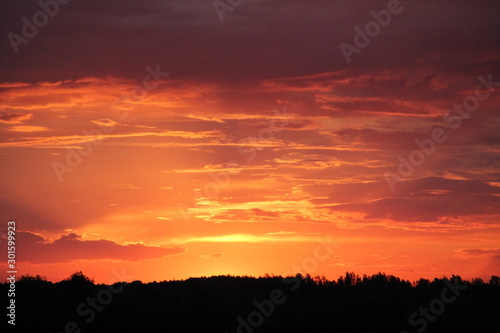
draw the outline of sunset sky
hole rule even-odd
[[[4,1],[0,5],[0,185],[0,230],[2,237],[1,281],[7,276],[5,234],[8,220],[17,222],[18,274],[44,275],[56,282],[79,270],[105,284],[121,273],[125,280],[157,281],[223,274],[246,275],[301,273],[335,278],[349,270],[362,275],[383,272],[412,280],[456,274],[469,278],[500,275],[500,1],[492,0],[373,1],[369,0],[220,0],[226,7],[215,8],[212,0],[74,0],[46,8],[52,15],[42,14],[38,1]],[[329,259],[312,262],[319,246]]]

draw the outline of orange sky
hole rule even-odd
[[[344,1],[319,2],[317,8],[298,0],[292,4],[278,0],[276,9],[256,1],[239,6],[221,23],[216,12],[199,1],[177,2],[159,7],[125,1],[120,15],[96,4],[70,4],[15,55],[7,39],[2,41],[2,81],[0,85],[0,219],[3,245],[8,220],[17,220],[18,274],[41,274],[56,282],[78,270],[106,284],[120,273],[124,280],[155,281],[221,274],[250,275],[301,273],[335,278],[348,270],[361,274],[387,273],[411,280],[454,275],[485,278],[500,273],[500,117],[500,80],[498,43],[492,43],[499,30],[494,14],[500,7],[487,0],[477,2],[474,16],[463,16],[471,10],[464,0],[442,6],[436,1],[406,5],[405,10],[348,65],[338,45],[342,41],[352,43],[354,26],[370,21],[370,10],[383,10],[385,2],[359,1],[355,7]],[[21,30],[21,16],[38,10],[35,4],[31,8],[11,7],[1,33]],[[420,153],[416,140],[429,143],[438,128],[441,140]],[[79,30],[85,22],[74,19],[80,11],[93,20],[86,33]],[[415,160],[412,173],[401,174],[400,159]],[[280,18],[284,11],[297,20],[293,23]],[[3,260],[0,279],[6,279],[6,266]],[[475,109],[466,115],[455,108],[465,103],[461,110]],[[319,250],[329,258],[316,256]]]

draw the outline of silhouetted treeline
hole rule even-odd
[[[381,273],[370,276],[361,276],[348,272],[333,282],[325,278],[297,275],[283,278],[279,276],[249,277],[220,276],[193,278],[182,281],[169,281],[146,283],[138,281],[110,285],[96,284],[82,273],[78,272],[65,280],[53,284],[41,276],[23,276],[16,284],[16,332],[51,332],[55,333],[106,332],[245,332],[404,332],[500,332],[500,278],[493,275],[489,281],[478,279],[464,281],[458,276],[431,280],[422,279],[412,283],[394,276]],[[6,295],[10,285],[3,283],[1,293]]]

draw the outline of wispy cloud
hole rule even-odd
[[[28,114],[20,113],[13,113],[9,114],[6,114],[0,115],[0,121],[1,123],[12,124],[17,124],[22,123],[28,120],[32,119],[33,115],[29,113]]]
[[[9,131],[16,132],[23,132],[27,133],[32,132],[37,132],[50,131],[51,129],[41,126],[40,126],[20,125],[16,126],[11,126],[13,127],[9,128]]]

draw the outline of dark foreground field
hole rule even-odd
[[[110,285],[96,285],[82,273],[76,273],[68,279],[57,283],[47,282],[42,278],[29,276],[16,283],[16,297],[15,332],[51,332],[55,333],[104,332],[244,332],[425,332],[500,332],[500,279],[494,275],[489,282],[480,280],[464,281],[455,276],[431,281],[422,279],[414,283],[383,274],[361,277],[349,273],[335,281],[307,276],[258,278],[222,276],[143,284],[139,281]],[[1,284],[1,295],[8,293],[9,284]]]

